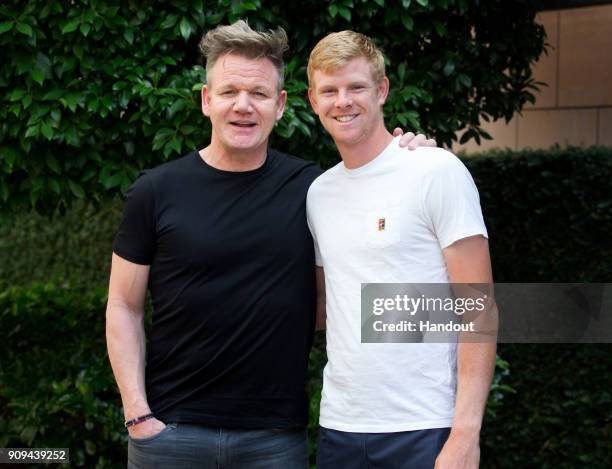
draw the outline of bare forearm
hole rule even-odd
[[[496,343],[460,343],[458,347],[458,359],[457,363],[458,369],[457,377],[458,381],[455,411],[452,426],[452,431],[459,431],[478,434],[481,427],[494,369],[496,348]]]
[[[316,313],[315,330],[324,330],[326,327],[326,296],[325,281],[324,272],[322,267],[316,267],[316,288],[317,286],[316,295]]]
[[[106,333],[108,353],[114,375],[120,391],[126,420],[149,413],[150,409],[147,402],[145,386],[145,364],[146,348],[143,318],[143,312],[133,312],[126,305],[119,302],[113,303],[109,301],[107,312]]]

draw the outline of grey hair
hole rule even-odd
[[[288,48],[288,39],[285,31],[282,27],[266,32],[253,30],[245,20],[239,20],[230,25],[219,26],[205,34],[199,44],[199,50],[206,62],[207,78],[213,66],[220,57],[227,54],[235,54],[250,59],[266,58],[271,61],[277,70],[279,75],[278,86],[279,93],[284,87],[284,69],[283,54]]]

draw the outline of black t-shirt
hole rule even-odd
[[[149,337],[146,372],[147,399],[152,410],[160,420],[229,427],[262,428],[303,426],[307,423],[307,401],[304,386],[314,327],[315,291],[313,242],[307,226],[305,202],[308,187],[322,171],[314,164],[270,149],[265,163],[256,170],[244,172],[221,171],[206,164],[197,151],[143,173],[128,192],[122,221],[113,247],[116,254],[129,261],[150,266],[149,286],[153,305],[152,327]]]

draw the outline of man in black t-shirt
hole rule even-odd
[[[206,148],[142,173],[127,195],[123,218],[114,244],[107,313],[107,340],[109,356],[121,394],[129,434],[128,467],[191,467],[306,468],[308,463],[305,429],[308,409],[304,386],[315,321],[315,310],[324,311],[323,277],[315,274],[313,245],[304,214],[307,188],[322,171],[313,163],[268,149],[268,137],[285,107],[282,54],[288,46],[285,31],[255,32],[243,21],[211,30],[199,44],[207,62],[207,83],[202,90],[202,111],[212,122],[212,140]],[[143,324],[146,288],[152,293],[153,319],[147,349]]]

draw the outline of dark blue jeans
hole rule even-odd
[[[178,423],[169,423],[161,433],[145,439],[129,439],[128,452],[128,469],[149,469],[153,468],[176,469],[190,469],[194,468],[211,469],[308,469],[308,453],[306,429],[264,429],[264,430],[212,428],[196,425]]]
[[[361,433],[343,432],[320,427],[317,450],[317,469],[433,469],[436,459],[450,432],[450,428],[430,429],[403,432],[383,433]]]

